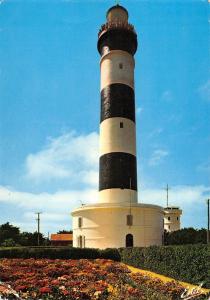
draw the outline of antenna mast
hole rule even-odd
[[[37,220],[36,218],[37,222],[37,227],[38,231],[37,244],[39,247],[40,243],[40,216],[41,212],[38,212],[34,214],[37,214]]]
[[[169,189],[170,189],[168,185],[168,183],[165,189],[167,193],[166,200],[167,200],[166,205],[167,203],[166,207],[168,207],[169,203],[168,199],[169,201]]]

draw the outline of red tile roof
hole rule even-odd
[[[73,234],[51,234],[51,241],[72,241],[73,239]]]

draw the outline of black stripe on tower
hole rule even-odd
[[[114,83],[107,86],[101,91],[101,122],[105,120],[106,119],[114,117],[120,117],[129,119],[135,122],[135,98],[133,89],[127,85],[118,83]]]
[[[113,29],[105,31],[99,38],[97,48],[98,46],[98,50],[101,55],[102,56],[107,53],[113,50],[121,50],[126,51],[132,55],[134,55],[137,49],[137,36],[135,32],[131,30],[127,30],[124,28],[119,28],[117,29]]]
[[[116,188],[137,190],[137,180],[136,157],[133,155],[128,153],[118,152],[114,152],[105,154],[100,157],[99,186],[99,191],[106,189]]]

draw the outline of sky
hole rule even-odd
[[[99,55],[96,48],[98,30],[105,21],[106,10],[117,2],[113,1],[92,0],[0,0],[0,225],[7,221],[25,231],[35,231],[37,227],[35,212],[41,211],[41,231],[45,234],[72,228],[71,211],[82,204],[98,202],[98,156],[100,93],[99,89],[100,83]],[[153,203],[164,207],[166,203],[166,183],[169,187],[169,205],[180,206],[183,211],[181,220],[182,227],[206,228],[207,220],[207,210],[206,199],[210,197],[210,77],[209,71],[210,59],[209,53],[210,48],[209,29],[210,24],[209,3],[204,0],[126,0],[119,2],[129,10],[129,22],[134,25],[138,36],[138,48],[135,58],[135,83],[138,166],[138,198],[140,203]]]

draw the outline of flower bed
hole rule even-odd
[[[102,259],[90,260],[85,259],[77,260],[64,260],[58,259],[54,260],[46,259],[0,259],[0,299],[40,299],[38,300],[53,299],[59,300],[66,299],[82,299],[86,300],[93,299],[106,299],[113,300],[128,299],[132,300],[139,299],[149,300],[154,299],[162,300],[179,299],[185,289],[177,283],[173,281],[165,283],[159,279],[155,279],[140,273],[133,274],[126,266],[120,263],[109,260]]]

